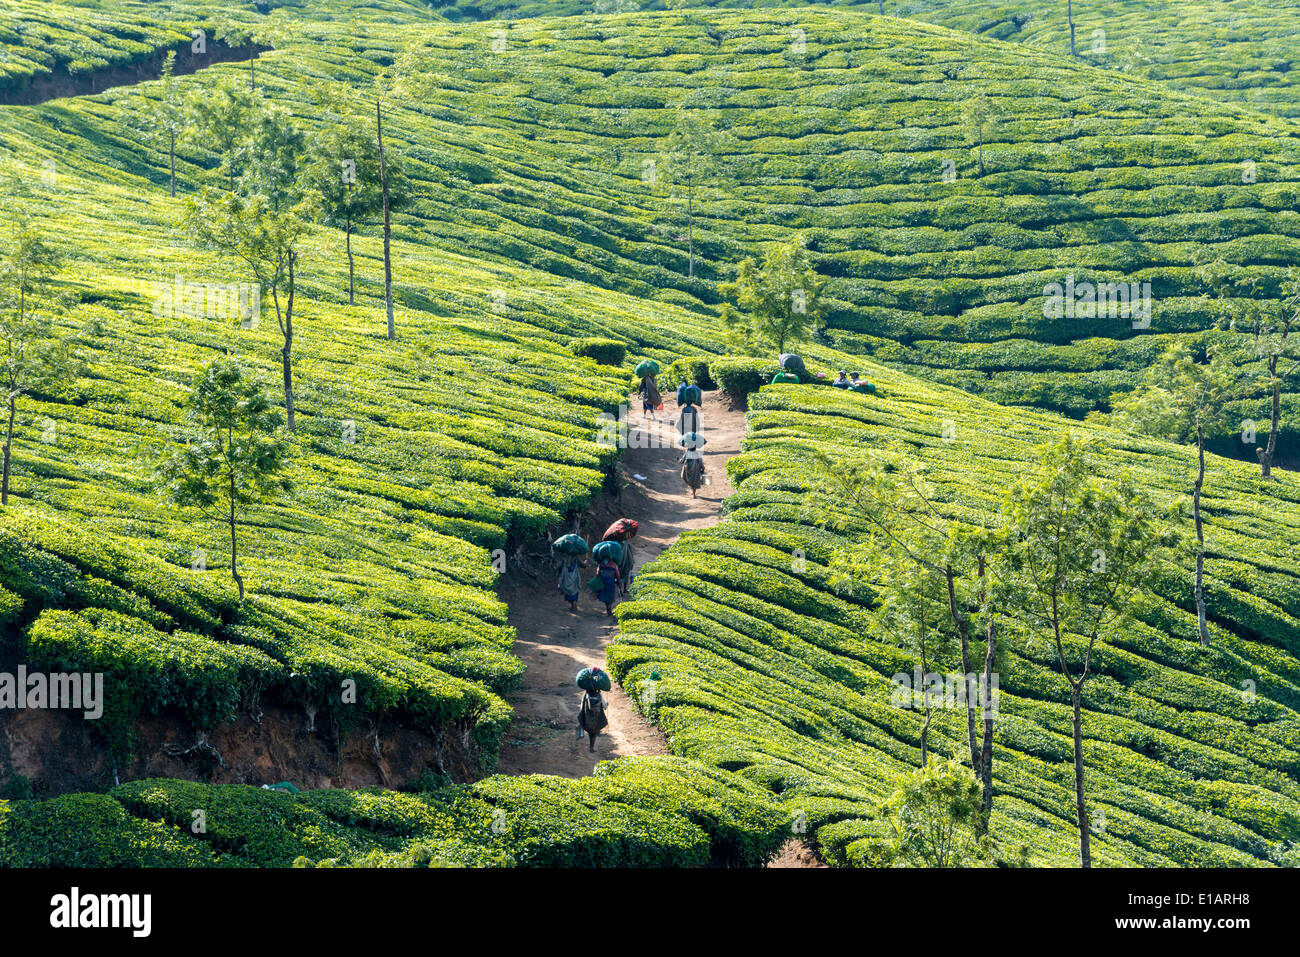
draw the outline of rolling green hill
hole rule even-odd
[[[766,388],[755,400],[727,523],[687,538],[641,576],[612,660],[630,692],[657,669],[665,678],[650,711],[679,758],[616,764],[584,782],[497,778],[420,793],[282,794],[171,781],[129,781],[102,794],[9,803],[0,826],[0,860],[12,864],[290,865],[296,858],[368,864],[759,863],[778,846],[799,813],[835,863],[856,862],[855,844],[898,771],[915,764],[916,722],[884,703],[889,673],[911,667],[899,650],[862,634],[860,610],[826,583],[829,540],[803,514],[800,455],[810,444],[845,457],[871,442],[911,444],[954,507],[979,508],[1020,469],[1032,445],[1072,427],[1097,434],[1164,499],[1187,492],[1188,452],[1016,405],[1084,413],[1136,379],[1170,338],[1207,328],[1193,264],[1218,255],[1258,273],[1270,297],[1297,254],[1300,143],[1290,121],[967,33],[850,10],[708,11],[464,24],[437,23],[409,4],[303,5],[293,30],[257,61],[262,92],[311,130],[325,121],[313,95],[329,81],[365,89],[388,66],[408,67],[389,101],[386,130],[412,181],[413,202],[395,217],[397,343],[385,341],[375,224],[358,234],[358,303],[349,307],[341,233],[320,227],[302,254],[293,496],[257,510],[244,542],[250,599],[240,604],[224,572],[220,530],[161,501],[152,465],[179,442],[185,387],[208,360],[232,350],[272,377],[280,345],[272,322],[246,330],[226,319],[156,315],[152,304],[170,284],[241,281],[234,267],[190,246],[178,229],[185,196],[211,175],[217,158],[200,145],[181,150],[181,197],[167,197],[166,156],[139,133],[160,86],[153,82],[33,107],[0,107],[0,151],[32,185],[51,240],[70,254],[59,288],[76,302],[63,327],[86,326],[88,369],[69,394],[21,400],[13,498],[0,527],[0,597],[7,657],[50,669],[107,671],[111,694],[102,747],[126,761],[135,719],[178,711],[198,734],[266,700],[357,721],[385,715],[470,741],[476,772],[490,773],[519,671],[491,565],[492,550],[547,535],[604,488],[613,453],[595,444],[596,416],[621,402],[629,371],[575,357],[573,339],[614,337],[636,357],[722,356],[715,282],[758,244],[802,232],[818,256],[835,306],[829,340],[803,350],[818,369],[857,364],[883,387],[875,398],[807,386]],[[1212,648],[1196,645],[1187,582],[1170,578],[1107,652],[1086,702],[1093,799],[1111,823],[1097,842],[1101,864],[1267,865],[1300,838],[1300,597],[1293,588],[1300,488],[1288,475],[1262,489],[1249,466],[1214,458],[1208,513]],[[1006,861],[1022,843],[1038,865],[1073,861],[1065,711],[1044,650],[1012,645],[1005,654],[995,822]],[[700,195],[696,278],[687,280],[678,201],[643,171],[661,152],[679,105],[708,112],[731,143],[721,157],[731,176]],[[1045,321],[1042,287],[1065,275],[1153,283],[1153,323]],[[137,57],[118,29],[65,8],[50,70],[93,39],[92,58]],[[221,4],[115,6],[175,42],[192,18]],[[978,93],[998,104],[981,174],[962,108]],[[178,81],[190,92],[247,76],[243,64],[224,64]],[[227,809],[209,838],[183,828],[193,806]],[[359,683],[360,715],[333,704],[346,679]],[[935,748],[960,753],[960,729],[940,721]],[[793,548],[807,552],[807,572],[787,572]],[[1257,182],[1240,181],[1245,159],[1257,162]],[[936,438],[950,418],[962,439]]]
[[[533,262],[642,295],[716,301],[715,282],[758,244],[800,231],[827,278],[833,343],[999,401],[1084,414],[1131,385],[1172,333],[1200,333],[1210,325],[1194,267],[1218,256],[1260,279],[1264,298],[1272,297],[1297,252],[1297,138],[1289,122],[1224,107],[1125,75],[1071,63],[1050,54],[861,12],[810,8],[757,15],[721,10],[594,19],[515,21],[490,49],[501,28],[490,23],[429,34],[422,59],[433,121],[472,130],[477,150],[473,208],[432,212],[472,246],[481,226],[521,222],[530,241],[548,250]],[[642,180],[647,161],[660,162],[679,106],[710,117],[723,136],[720,160],[726,171],[696,202],[696,280],[689,280],[678,199]],[[1134,330],[1131,318],[1044,318],[1044,288],[1073,274],[1079,282],[1150,282],[1153,305],[1149,329]],[[993,118],[980,174],[978,148],[965,120],[968,102],[984,95]],[[1242,417],[1261,418],[1262,403],[1241,408]],[[493,106],[503,93],[512,98],[509,112]]]
[[[991,509],[1034,457],[1033,446],[1058,436],[1065,425],[1056,417],[1001,407],[881,369],[871,370],[881,394],[866,397],[810,386],[768,386],[752,401],[746,451],[728,467],[738,491],[727,501],[728,519],[712,529],[692,533],[638,576],[633,601],[620,606],[620,638],[609,656],[615,674],[668,734],[675,753],[730,770],[771,790],[792,818],[804,819],[824,853],[848,862],[899,772],[919,765],[920,713],[892,706],[890,676],[911,673],[919,657],[868,636],[864,608],[832,585],[828,562],[846,543],[824,530],[805,500],[814,449],[841,461],[897,445],[922,466],[949,515],[979,516]],[[1209,649],[1199,646],[1189,573],[1170,577],[1136,610],[1136,621],[1097,653],[1098,682],[1085,694],[1090,813],[1106,822],[1093,847],[1104,866],[1242,866],[1273,861],[1300,837],[1300,595],[1294,584],[1300,484],[1290,477],[1261,497],[1251,466],[1219,459],[1207,480],[1207,582],[1214,638]],[[1069,706],[1052,648],[1022,637],[1000,644],[998,742],[992,824],[1008,860],[1022,843],[1036,864],[1069,865],[1076,850]],[[1109,430],[1078,427],[1104,443],[1108,475],[1129,469],[1140,485],[1169,500],[1186,495],[1193,455]],[[966,745],[964,709],[936,711],[940,753],[960,757]],[[660,674],[652,700],[645,695],[651,671]],[[972,660],[983,661],[983,644],[977,641]]]
[[[1297,244],[1297,134],[1290,123],[1178,91],[1173,82],[1062,58],[1047,41],[1018,46],[853,9],[816,6],[754,13],[726,9],[595,17],[385,28],[376,21],[300,21],[260,63],[283,82],[275,93],[310,114],[304,73],[356,82],[413,48],[403,91],[414,111],[395,117],[393,134],[415,141],[412,164],[424,189],[413,226],[418,236],[640,296],[711,311],[719,300],[716,284],[761,243],[802,232],[827,279],[832,343],[1004,403],[1032,405],[1081,416],[1131,386],[1173,333],[1203,332],[1210,325],[1194,267],[1220,257],[1260,281],[1260,296],[1274,298]],[[668,170],[665,146],[680,106],[707,118],[721,131],[720,175],[699,190],[695,222],[696,276],[689,279],[681,194],[646,171],[648,162]],[[1151,283],[1151,326],[1136,330],[1130,317],[1046,318],[1044,289],[1069,276],[1082,283]],[[984,96],[990,110],[982,168],[967,113],[974,96]],[[1239,418],[1265,419],[1263,399],[1241,405]],[[154,172],[149,177],[160,180],[166,157],[153,155]],[[1300,409],[1288,393],[1287,418]]]
[[[1300,116],[1296,46],[1300,36],[1300,6],[1293,0],[1261,4],[1252,0],[1082,0],[1074,5],[1077,55],[1083,62],[1161,82],[1173,88],[1203,93],[1222,102],[1235,103],[1290,117]],[[1046,0],[883,0],[695,0],[669,4],[659,0],[435,0],[433,6],[439,14],[453,20],[507,19],[675,9],[793,9],[820,6],[850,8],[941,25],[989,39],[1022,43],[1064,56],[1069,54],[1069,28],[1064,5]]]

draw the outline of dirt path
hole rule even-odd
[[[618,685],[608,696],[610,725],[597,740],[595,754],[588,753],[586,740],[574,739],[581,694],[573,679],[582,666],[605,665],[605,648],[616,634],[615,619],[605,617],[603,606],[584,590],[577,614],[571,612],[555,586],[555,571],[545,570],[535,581],[517,578],[501,589],[517,634],[513,652],[528,665],[522,688],[509,697],[516,713],[501,752],[498,771],[509,774],[543,773],[571,777],[589,775],[598,761],[624,756],[667,753],[666,740],[660,731],[644,720]],[[653,560],[685,530],[709,526],[719,521],[721,501],[733,491],[725,473],[725,462],[738,452],[744,433],[744,413],[730,410],[718,392],[705,393],[700,415],[701,432],[706,436],[705,467],[710,484],[702,486],[696,499],[683,487],[677,462],[679,451],[662,446],[674,434],[668,421],[646,431],[639,410],[629,416],[629,445],[619,465],[621,501],[597,510],[581,531],[593,545],[611,522],[621,515],[638,521],[640,531],[633,544],[636,569]],[[671,419],[676,410],[670,395],[659,418]],[[661,447],[635,448],[648,437],[661,443]]]

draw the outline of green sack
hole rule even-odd
[[[783,353],[779,357],[779,364],[784,371],[804,378],[808,375],[806,367],[801,357],[796,354]]]
[[[556,539],[552,546],[554,551],[567,556],[577,556],[586,554],[589,549],[585,540],[579,535],[572,533]]]
[[[599,593],[603,586],[602,578],[598,575],[588,582],[588,588],[594,593]]]
[[[599,668],[583,668],[576,677],[576,682],[579,687],[588,692],[603,691],[610,691],[612,687],[608,674]]]
[[[621,562],[623,553],[623,548],[622,544],[616,541],[602,541],[593,547],[592,552],[593,557],[599,561],[609,561],[617,564]]]
[[[794,374],[786,372],[777,373],[771,380],[771,384],[786,383],[797,383],[801,382],[798,376]]]
[[[660,366],[654,359],[646,359],[638,363],[634,371],[636,376],[640,377],[644,377],[648,375],[657,375],[660,371]]]

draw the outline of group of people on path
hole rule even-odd
[[[601,542],[592,550],[596,563],[596,576],[589,584],[597,599],[604,604],[606,614],[612,616],[612,608],[619,594],[627,596],[634,566],[634,555],[631,540],[637,534],[638,524],[633,520],[621,518],[607,529]],[[589,565],[584,556],[567,554],[561,561],[557,586],[573,612],[577,612],[579,599],[583,586],[583,570]],[[617,549],[603,549],[599,546],[607,542],[616,543]],[[579,547],[585,551],[586,547],[584,542]],[[617,558],[608,557],[615,551]]]
[[[606,614],[610,616],[619,594],[627,596],[634,562],[631,540],[637,534],[638,524],[625,518],[619,520],[607,530],[602,541],[615,541],[620,545],[618,561],[611,560],[607,554],[596,562],[596,577],[591,583],[597,599],[604,604]],[[704,470],[698,388],[689,386],[683,378],[677,390],[678,412],[673,424],[684,452],[679,460],[683,484],[691,489],[693,498],[702,483]],[[606,704],[600,688],[609,689],[608,677],[596,666],[579,673],[579,685],[584,691],[577,722],[577,738],[587,735],[589,752],[595,752],[595,739],[607,725]],[[575,613],[583,585],[583,570],[588,564],[578,556],[566,556],[561,564],[557,586]],[[639,393],[647,426],[664,407],[655,373],[642,376]]]
[[[678,414],[673,422],[683,454],[679,460],[683,484],[696,497],[698,490],[704,481],[704,461],[701,449],[705,441],[702,436],[699,403],[702,397],[698,387],[689,385],[683,377],[677,388],[676,395]],[[655,373],[648,373],[641,378],[640,391],[646,423],[656,421],[655,412],[662,411],[663,403]]]

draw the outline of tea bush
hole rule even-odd
[[[920,715],[890,705],[890,675],[912,672],[910,655],[869,635],[858,603],[870,596],[845,597],[831,584],[825,562],[846,543],[827,533],[802,503],[811,449],[845,460],[863,449],[897,445],[919,459],[947,510],[964,513],[992,508],[1040,443],[1065,425],[1048,415],[1026,414],[873,367],[868,373],[884,387],[876,397],[798,386],[764,389],[751,398],[746,451],[728,466],[737,491],[727,503],[728,518],[708,531],[689,533],[637,576],[632,601],[620,606],[620,634],[609,654],[610,669],[646,714],[666,732],[675,753],[733,772],[768,789],[834,864],[853,864],[897,773],[917,763]],[[1300,485],[1287,476],[1263,492],[1251,466],[1213,457],[1207,486],[1208,598],[1213,643],[1198,645],[1189,581],[1182,573],[1164,577],[1129,626],[1099,647],[1085,695],[1084,744],[1092,813],[1103,810],[1107,828],[1093,837],[1106,865],[1260,866],[1300,833],[1300,650],[1293,635],[1298,607],[1289,570]],[[1000,644],[993,833],[1006,863],[1025,845],[1034,864],[1070,864],[1075,853],[1069,709],[1052,649],[1008,636]],[[1132,469],[1140,482],[1168,501],[1185,494],[1195,452],[1077,423],[1112,449],[1103,470]],[[962,710],[938,710],[930,735],[932,750],[960,758],[966,748]],[[971,658],[982,661],[982,643],[974,641]],[[662,676],[646,696],[650,671]]]
[[[626,358],[627,351],[626,344],[615,340],[593,338],[577,339],[569,345],[575,356],[590,358],[602,365],[621,366]]]

